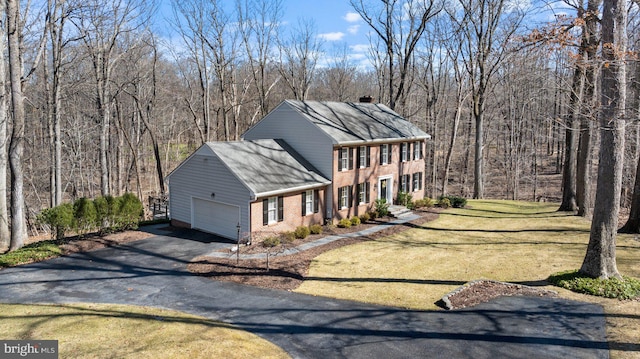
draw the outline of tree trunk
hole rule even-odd
[[[584,80],[584,69],[579,59],[575,66],[570,98],[569,105],[569,113],[566,125],[565,150],[562,184],[562,201],[558,211],[577,211],[576,191],[577,161],[578,133],[579,123],[577,119],[581,100]],[[581,49],[580,59],[584,57],[583,49]]]
[[[474,114],[476,129],[475,140],[474,175],[474,186],[473,199],[480,199],[484,198],[484,185],[483,162],[483,149],[484,123],[483,119],[484,115],[483,104],[484,100],[479,95],[474,101]]]
[[[597,14],[601,4],[601,0],[589,0],[585,17],[585,24],[583,37],[583,41],[586,54],[586,59],[584,89],[580,114],[580,132],[578,148],[577,167],[576,198],[578,209],[578,215],[583,217],[590,218],[592,214],[591,183],[591,161],[590,163],[592,145],[591,134],[592,128],[591,123],[593,116],[595,105],[594,101],[596,74],[595,62],[597,61],[598,30],[599,20]]]
[[[11,172],[11,237],[10,250],[13,251],[22,247],[27,236],[26,221],[23,187],[24,177],[22,163],[24,148],[25,116],[24,105],[24,99],[22,91],[22,69],[20,49],[20,33],[19,0],[6,0],[8,46],[9,68],[13,117],[13,122],[9,154],[9,161]]]
[[[626,80],[625,54],[626,50],[626,2],[622,0],[605,0],[602,19],[602,51],[604,64],[601,74],[601,137],[595,207],[588,247],[580,272],[592,277],[602,278],[621,277],[617,269],[616,260],[616,239],[624,159]]]
[[[9,212],[7,204],[7,168],[8,164],[7,151],[8,136],[7,129],[8,115],[7,111],[6,84],[5,61],[6,38],[4,17],[5,11],[5,2],[0,0],[0,254],[8,250],[10,243],[9,220]]]

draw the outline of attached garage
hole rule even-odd
[[[308,168],[299,161],[304,161],[283,142],[275,140],[258,140],[254,141],[210,142],[203,145],[168,176],[169,184],[169,202],[172,226],[192,228],[237,241],[239,224],[242,236],[264,230],[274,230],[270,224],[263,225],[262,199],[294,192],[298,196],[292,204],[297,207],[285,218],[292,227],[302,222],[300,191],[326,187],[331,182],[318,174],[312,168]],[[261,207],[256,213],[256,225],[252,226],[251,207],[255,202]],[[320,216],[318,223],[324,219]]]
[[[205,200],[197,198],[193,198],[193,228],[212,233],[231,239],[237,239],[237,226],[240,221],[240,207],[213,201]]]

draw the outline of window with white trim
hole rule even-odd
[[[387,165],[389,162],[389,145],[387,144],[382,144],[380,147],[380,163],[383,165]]]
[[[342,148],[338,151],[340,151],[340,166],[339,170],[341,171],[345,171],[349,169],[349,149],[347,148]]]
[[[268,198],[268,223],[270,224],[274,223],[278,221],[278,198],[276,197],[272,197]]]
[[[315,191],[313,190],[309,190],[305,191],[305,215],[308,215],[314,213],[314,207]]]
[[[366,183],[362,183],[358,184],[358,200],[359,204],[364,204],[369,203],[369,195],[370,187],[368,182],[364,182]]]
[[[418,172],[413,174],[413,191],[418,191],[422,189],[422,173],[420,172]]]
[[[408,161],[409,159],[409,143],[401,143],[401,161],[404,162]]]
[[[364,168],[368,167],[368,146],[360,146],[358,149],[358,160],[359,168]]]
[[[422,159],[422,142],[418,141],[414,143],[413,160],[418,160]]]
[[[410,182],[410,175],[406,174],[408,175],[401,175],[400,177],[401,181],[400,186],[400,190],[403,192],[410,192],[411,189],[410,188],[411,183]]]
[[[350,204],[350,198],[351,186],[345,186],[339,188],[339,209],[343,209],[351,207]]]

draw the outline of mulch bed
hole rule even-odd
[[[267,288],[286,290],[294,290],[301,284],[307,274],[311,261],[320,254],[340,247],[387,236],[401,232],[437,218],[439,209],[430,209],[423,211],[415,211],[419,218],[404,224],[390,226],[381,231],[363,237],[341,239],[318,247],[288,255],[270,255],[269,262],[269,271],[266,270],[266,259],[243,259],[241,255],[246,254],[266,253],[265,249],[259,244],[254,244],[246,247],[240,246],[240,260],[237,261],[236,254],[231,252],[225,258],[201,256],[194,259],[192,263],[188,265],[188,270],[193,273],[214,279]],[[389,219],[383,219],[364,223],[358,226],[349,228],[326,227],[321,235],[312,235],[302,240],[297,240],[292,244],[295,246],[330,235],[343,234],[366,229],[389,221]]]
[[[552,297],[557,297],[558,293],[554,291],[547,290],[516,284],[487,280],[478,280],[466,284],[459,288],[444,296],[439,304],[444,308],[449,310],[456,309],[460,309],[474,306],[488,301],[501,296],[529,296]]]

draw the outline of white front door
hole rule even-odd
[[[385,199],[386,203],[393,204],[393,176],[386,176],[384,177],[379,177],[378,182],[378,194],[377,199]]]

